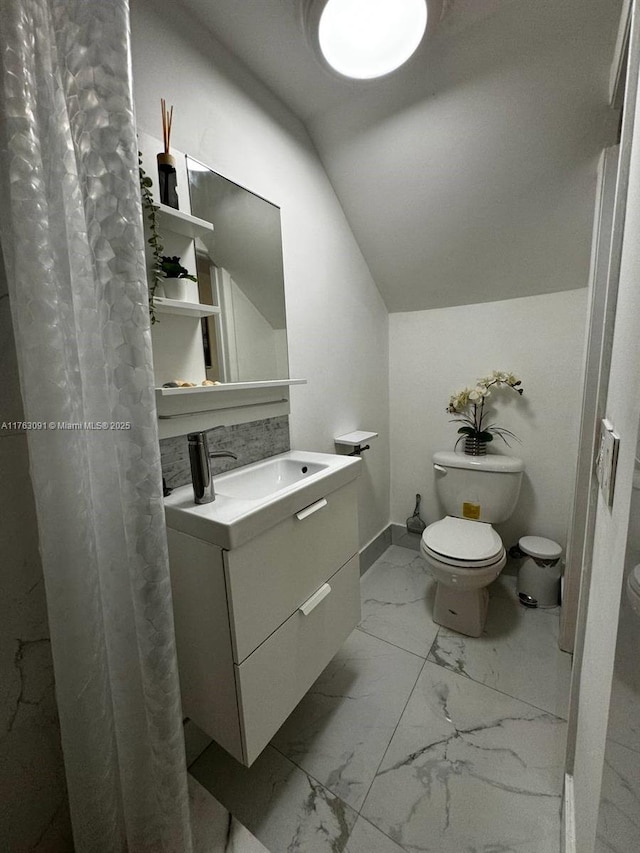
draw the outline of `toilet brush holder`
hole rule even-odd
[[[420,516],[420,509],[421,495],[416,493],[416,503],[413,515],[406,519],[406,524],[407,532],[420,535],[424,532],[426,525]]]

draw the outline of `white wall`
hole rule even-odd
[[[186,12],[170,4],[144,1],[131,4],[134,91],[139,128],[157,136],[160,132],[160,97],[174,105],[173,138],[176,148],[186,151],[230,179],[281,206],[287,316],[291,377],[308,379],[308,385],[292,388],[291,438],[293,447],[335,452],[333,436],[359,428],[377,431],[381,436],[365,457],[360,483],[360,536],[363,545],[387,525],[389,516],[388,415],[388,320],[386,310],[326,175],[304,128],[289,111]]]
[[[527,468],[517,509],[510,520],[497,527],[508,547],[524,534],[541,535],[558,541],[564,548],[574,481],[587,294],[585,289],[487,303],[390,315],[390,392],[391,420],[392,522],[403,523],[412,510],[415,493],[423,495],[423,517],[427,524],[443,516],[436,499],[431,456],[438,449],[453,449],[457,436],[457,425],[449,422],[451,416],[445,411],[450,395],[494,369],[512,371],[522,379],[525,392],[521,398],[507,389],[494,395],[497,423],[513,431],[521,441],[508,448],[497,438],[490,450],[523,457]]]
[[[626,545],[640,407],[640,291],[637,284],[640,277],[640,245],[637,238],[640,227],[640,100],[633,106],[634,124],[620,276],[606,414],[621,438],[613,507],[607,507],[599,495],[596,517],[591,576],[581,670],[573,675],[579,690],[573,785],[575,803],[576,851],[588,853],[593,849],[596,827],[616,638]],[[640,49],[638,23],[636,18],[632,40],[633,73],[637,70]]]
[[[637,659],[637,651],[640,647],[640,619],[634,612],[629,601],[626,588],[627,579],[634,566],[640,563],[640,471],[636,471],[632,493],[626,555],[615,654],[615,662],[609,712],[603,781],[600,802],[597,834],[601,850],[640,850],[640,827],[638,823],[637,802],[640,795],[640,672]]]
[[[456,0],[446,3],[444,16],[424,45],[403,69],[360,90],[357,103],[347,100],[313,117],[308,127],[390,311],[411,311],[574,289],[584,286],[587,279],[597,158],[602,148],[615,142],[618,114],[608,106],[609,69],[619,14],[618,0],[533,0]]]

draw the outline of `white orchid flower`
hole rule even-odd
[[[521,380],[512,373],[493,370],[491,374],[477,380],[475,387],[471,388],[466,387],[450,397],[447,409],[449,413],[458,416],[453,419],[453,423],[464,424],[457,430],[460,434],[479,437],[484,441],[491,441],[495,434],[508,443],[507,437],[516,438],[508,429],[492,424],[485,426],[485,419],[489,419],[488,412],[489,407],[485,408],[485,400],[492,395],[492,389],[507,385],[521,396],[523,392]]]

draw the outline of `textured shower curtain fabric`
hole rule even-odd
[[[162,499],[137,163],[137,146],[131,96],[128,6],[127,0],[0,0],[1,79],[0,84],[0,224],[18,358],[45,580],[61,730],[76,851],[189,853],[191,849],[185,765]]]

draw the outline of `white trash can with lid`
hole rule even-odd
[[[560,545],[549,539],[536,536],[526,536],[519,539],[518,546],[525,557],[524,561],[518,572],[517,592],[521,603],[526,607],[552,608],[558,606],[560,602],[560,582],[562,571],[562,566],[560,560],[562,549]]]

